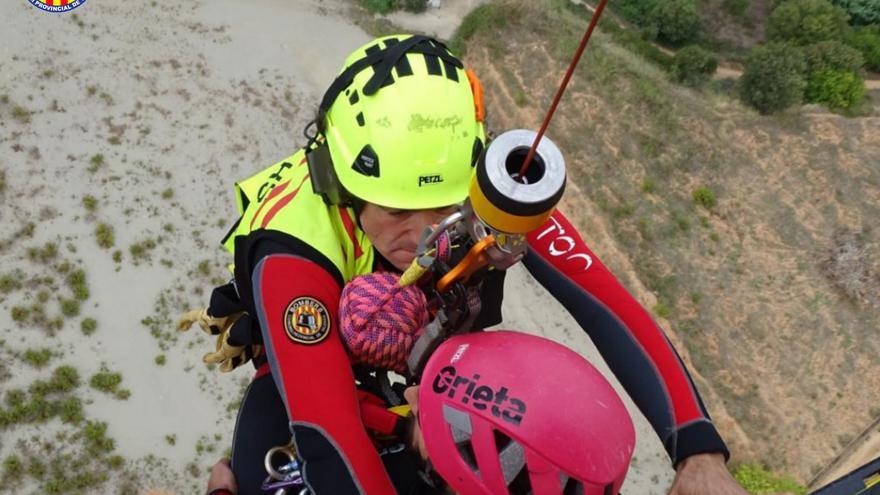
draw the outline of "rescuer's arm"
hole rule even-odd
[[[361,419],[351,365],[338,333],[337,319],[340,290],[340,282],[318,263],[299,255],[275,252],[258,256],[251,278],[254,308],[259,318],[264,345],[273,375],[287,410],[296,451],[303,461],[303,476],[313,494],[393,494],[394,490],[377,452],[366,433]]]
[[[570,222],[557,210],[543,226],[529,235],[529,252],[523,262],[530,272],[572,315],[591,338],[615,375],[652,425],[675,465],[689,456],[704,453],[722,453],[726,458],[730,454],[705,409],[698,392],[681,359],[661,329],[642,306],[635,300],[586,245]]]

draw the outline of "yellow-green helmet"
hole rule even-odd
[[[485,144],[481,90],[475,77],[464,70],[461,62],[440,42],[423,36],[397,35],[377,39],[358,49],[347,58],[344,68],[322,100],[323,131],[338,181],[348,194],[362,200],[390,208],[409,209],[437,208],[461,202],[466,198],[473,166]]]

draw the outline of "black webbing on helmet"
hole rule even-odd
[[[363,89],[363,93],[367,95],[375,94],[389,77],[396,64],[409,53],[417,53],[436,56],[445,62],[459,69],[463,68],[463,63],[449,52],[445,45],[441,42],[425,36],[416,35],[396,43],[390,43],[384,48],[368,54],[363,58],[353,63],[338,76],[327,90],[320,104],[320,111],[322,115],[327,112],[341,92],[345,90],[353,81],[357,74],[369,67],[373,67],[375,73]]]

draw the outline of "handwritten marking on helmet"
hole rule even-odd
[[[482,411],[487,410],[491,404],[491,411],[492,415],[517,426],[520,424],[526,412],[527,406],[522,400],[508,396],[509,388],[502,386],[496,390],[489,386],[479,384],[480,375],[476,374],[471,378],[459,377],[455,366],[447,366],[439,371],[432,384],[432,390],[438,394],[446,393],[448,398],[455,399],[458,395],[458,400],[465,405],[469,405],[475,409]]]
[[[411,114],[410,122],[407,129],[412,132],[422,132],[426,130],[451,128],[453,134],[457,128],[462,122],[462,117],[457,115],[445,117],[441,117],[425,116],[419,113]]]
[[[557,231],[556,235],[551,242],[549,248],[550,255],[554,257],[565,256],[567,261],[578,259],[582,259],[585,265],[582,271],[588,270],[594,261],[591,256],[585,253],[572,253],[577,244],[572,237],[565,235],[566,231],[558,221],[551,215],[550,220],[553,224],[536,237],[538,241],[552,232]]]

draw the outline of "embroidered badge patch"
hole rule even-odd
[[[284,320],[286,332],[289,338],[295,342],[306,344],[315,344],[323,340],[329,333],[330,321],[327,310],[322,303],[312,297],[300,297],[292,301],[285,310]]]
[[[56,13],[67,12],[76,8],[84,4],[86,0],[28,0],[30,4],[44,11]]]

